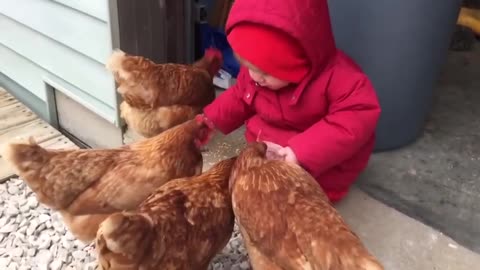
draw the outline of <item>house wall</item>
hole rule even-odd
[[[118,127],[120,123],[117,110],[117,99],[113,77],[104,67],[104,63],[111,52],[112,46],[112,40],[110,27],[109,4],[108,0],[0,0],[0,84],[3,84],[17,96],[26,96],[23,101],[27,103],[33,103],[43,102],[43,105],[33,104],[29,107],[35,107],[45,117],[51,117],[48,112],[47,105],[54,103],[54,99],[49,98],[49,85],[56,85],[55,90],[60,91],[111,124]]]
[[[113,76],[103,67],[113,48],[119,48],[131,54],[145,56],[158,63],[171,62],[187,63],[193,61],[193,46],[194,31],[192,17],[194,0],[144,0],[140,1],[126,0],[0,0],[0,83],[15,96],[51,124],[67,135],[92,147],[111,147],[122,143],[124,123],[119,116],[119,103],[121,99],[116,92]]]

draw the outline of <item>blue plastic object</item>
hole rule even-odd
[[[209,25],[210,24],[200,24],[201,45],[202,51],[210,47],[218,48],[223,54],[224,62],[222,68],[234,77],[236,78],[239,72],[240,67],[239,63],[234,56],[233,51],[228,42],[226,38],[226,34],[223,30],[214,28]]]

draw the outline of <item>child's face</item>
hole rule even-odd
[[[241,64],[248,68],[250,77],[259,85],[266,88],[273,90],[278,90],[283,88],[290,84],[289,82],[281,80],[270,75],[264,72],[249,62],[237,56]]]

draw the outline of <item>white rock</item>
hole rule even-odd
[[[83,270],[95,270],[97,266],[97,262],[92,262],[85,264]]]
[[[27,229],[29,224],[30,224],[30,221],[28,219],[24,218],[24,220],[23,218],[19,225],[19,227],[26,227],[25,232],[26,230]]]
[[[34,257],[36,255],[37,249],[33,248],[29,248],[27,252],[27,255],[30,257]]]
[[[46,222],[51,220],[50,215],[44,214],[42,214],[38,216],[39,223],[42,224]]]
[[[19,268],[19,270],[31,270],[32,268],[28,265],[21,265]]]
[[[13,195],[17,195],[15,194],[19,193],[19,188],[15,185],[9,185],[8,189],[7,189],[9,194]]]
[[[67,231],[65,234],[66,239],[72,241],[76,239],[70,231]]]
[[[59,248],[56,255],[56,258],[64,262],[67,262],[68,260],[68,256],[69,252],[65,249]]]
[[[11,216],[15,216],[19,214],[19,210],[13,206],[8,206],[5,212],[7,215]]]
[[[38,264],[42,264],[48,266],[51,262],[53,257],[50,251],[48,250],[39,250],[36,256],[36,261],[37,259]]]
[[[15,219],[15,222],[18,224],[20,224],[24,219],[23,215],[17,215]]]
[[[30,197],[27,199],[27,203],[28,207],[30,207],[32,209],[36,208],[38,206],[38,202],[36,198],[34,197]]]
[[[51,237],[52,242],[57,243],[60,241],[60,237],[59,235],[54,233]]]
[[[19,267],[17,262],[11,262],[8,267],[7,270],[18,270]]]
[[[65,234],[65,229],[64,225],[59,222],[55,221],[54,223],[53,221],[53,226],[55,230],[56,231],[61,234]]]
[[[0,218],[0,228],[4,226],[4,225],[8,223],[9,219],[9,217],[4,217]]]
[[[73,252],[72,255],[75,259],[80,260],[84,260],[86,258],[87,254],[86,252],[79,250],[77,250]]]
[[[43,214],[42,213],[46,214],[50,213],[50,210],[46,208],[42,205],[40,205],[36,208],[39,214]]]
[[[66,238],[62,238],[61,241],[62,246],[66,249],[70,249],[73,245],[71,241],[70,241]]]
[[[38,225],[38,220],[34,219],[32,220],[31,220],[26,232],[27,235],[29,236],[33,235]]]
[[[10,224],[5,225],[0,228],[0,233],[9,233],[13,232],[17,230],[18,226],[17,224],[12,223]]]
[[[50,251],[55,258],[59,249],[59,246],[56,244],[52,244],[51,248],[50,246]]]
[[[52,244],[51,239],[47,238],[43,238],[43,240],[41,237],[40,242],[38,246],[38,249],[43,250],[41,249],[46,249],[50,248],[51,244]]]
[[[9,264],[10,264],[11,260],[12,259],[8,258],[0,257],[0,269],[6,269]]]
[[[20,208],[20,212],[22,213],[26,213],[30,211],[30,207],[29,209],[28,205],[22,205]]]
[[[76,267],[74,263],[72,263],[68,265],[65,269],[66,270],[76,270]]]
[[[84,243],[78,240],[75,240],[74,242],[75,246],[79,249],[83,249],[88,246],[87,245],[87,244]]]
[[[19,234],[25,234],[27,229],[27,226],[22,226],[21,224],[23,223],[23,219],[22,222],[21,221],[19,227],[16,232]]]
[[[5,245],[3,246],[7,249],[10,249],[14,247],[13,242],[15,238],[13,234],[10,234],[4,242]]]
[[[18,205],[19,206],[23,206],[27,204],[27,199],[22,195],[18,195],[20,196],[16,196],[15,199]]]
[[[24,251],[22,248],[18,247],[13,249],[10,251],[10,256],[13,257],[21,257],[23,255]]]
[[[240,268],[243,270],[250,269],[250,265],[247,261],[243,261],[240,265]]]
[[[58,270],[62,268],[63,264],[64,263],[60,260],[54,260],[50,265],[50,269],[53,270]]]

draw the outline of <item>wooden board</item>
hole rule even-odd
[[[0,130],[6,129],[29,122],[38,118],[35,114],[22,104],[18,102],[11,104],[0,108]]]
[[[2,88],[0,88],[0,107],[4,107],[18,102],[16,99],[5,90]]]
[[[35,119],[35,120],[28,122],[12,127],[6,129],[0,130],[0,146],[13,140],[19,137],[29,138],[29,136],[33,136],[36,142],[40,143],[46,141],[55,137],[61,136],[61,133],[52,127],[47,123],[40,119]]]
[[[38,118],[34,113],[21,103],[19,102],[4,89],[0,88],[0,147],[7,143],[17,140],[19,138],[26,138],[33,136],[36,142],[48,149],[66,149],[79,148],[75,144],[64,136],[58,131],[44,121]],[[0,155],[0,184],[15,174],[13,169]]]
[[[64,136],[60,136],[60,137],[53,138],[44,142],[40,143],[40,147],[41,146],[47,149],[78,149],[80,148],[76,145],[74,143]]]

